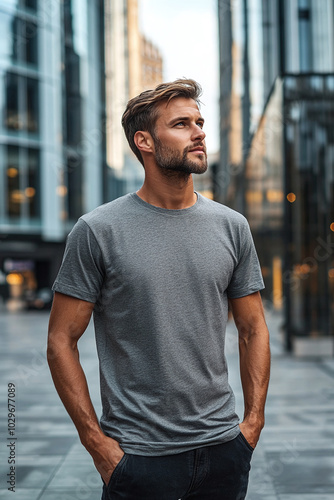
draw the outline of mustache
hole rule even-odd
[[[186,147],[185,150],[186,153],[191,150],[196,149],[194,148],[199,147],[203,148],[203,151],[206,155],[206,147],[204,143],[200,141],[199,141],[190,146]]]

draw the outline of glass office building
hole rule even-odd
[[[221,157],[220,176],[229,182],[224,189],[218,190],[224,202],[243,212],[249,220],[259,255],[266,286],[264,296],[274,308],[284,310],[285,346],[298,354],[333,354],[334,314],[334,170],[334,2],[330,0],[274,0],[270,3],[263,0],[235,0],[226,7],[226,2],[221,2],[220,18],[221,36],[221,61],[225,63],[225,77],[229,80],[231,88],[230,96],[225,92],[222,102],[225,119],[222,123],[221,136],[226,148]],[[229,15],[232,27],[229,45],[223,43],[222,29]]]
[[[39,1],[35,0],[0,0],[0,23],[2,38],[0,46],[0,294],[7,299],[15,285],[20,285],[21,296],[33,296],[37,289],[49,287],[58,268],[66,234],[80,215],[103,203],[103,180],[105,165],[104,29],[103,2],[98,0]]]

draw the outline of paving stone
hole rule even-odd
[[[5,482],[8,464],[5,446],[7,437],[5,425],[7,417],[7,382],[16,381],[17,436],[17,482],[14,500],[101,500],[101,480],[90,457],[81,444],[71,421],[63,407],[54,388],[45,357],[48,312],[10,314],[2,312],[0,316],[1,345],[0,362],[0,374],[2,382],[0,388],[0,440],[0,500],[10,498]],[[279,332],[282,319],[277,313],[271,313],[267,318],[272,340],[272,373],[266,411],[266,426],[253,456],[247,500],[329,500],[334,498],[334,360],[298,360],[283,352]],[[92,322],[80,342],[79,349],[98,416],[101,411],[99,395],[99,376]],[[242,414],[243,402],[239,371],[237,334],[234,326],[231,322],[228,326],[226,344],[230,383],[235,392],[237,411]]]
[[[1,489],[0,492],[0,499],[7,500],[11,498],[14,500],[39,500],[39,497],[41,492],[40,488],[38,489],[32,489],[26,488],[22,489],[20,488],[16,488],[15,492],[10,492],[6,489]]]
[[[91,490],[87,492],[88,496],[82,496],[80,489],[71,489],[65,488],[67,489],[61,488],[63,489],[47,490],[41,494],[43,495],[37,500],[84,500],[82,499],[89,500],[101,500],[101,488],[98,490]]]

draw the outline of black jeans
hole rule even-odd
[[[207,500],[243,500],[246,495],[250,465],[253,450],[241,433],[235,439],[222,444],[200,448],[179,454],[155,457],[125,454],[115,469],[108,485],[103,487],[102,500],[186,500],[190,499]]]

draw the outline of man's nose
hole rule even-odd
[[[192,140],[199,140],[203,141],[205,139],[206,135],[202,128],[196,124],[194,127],[192,135]]]

